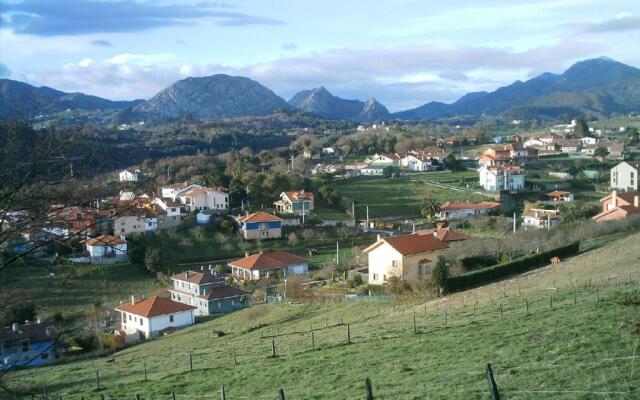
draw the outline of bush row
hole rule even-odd
[[[580,242],[576,241],[567,245],[559,247],[553,249],[532,254],[486,268],[457,276],[448,278],[446,285],[446,291],[453,292],[474,288],[500,279],[508,276],[518,274],[547,265],[552,257],[557,256],[561,258],[572,255],[577,254],[580,248]]]

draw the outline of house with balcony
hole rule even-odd
[[[479,184],[486,190],[492,192],[499,192],[504,191],[515,192],[524,189],[525,185],[525,171],[519,167],[511,165],[495,166],[486,166],[482,165],[479,170]]]
[[[206,270],[203,266],[200,271],[187,271],[171,276],[172,285],[169,290],[171,294],[171,299],[186,304],[196,307],[195,312],[195,316],[222,314],[231,312],[246,307],[249,293],[240,289],[225,284],[225,274],[219,274],[210,268]]]
[[[300,216],[309,214],[314,208],[314,193],[303,190],[298,191],[292,191],[282,192],[280,195],[280,200],[274,202],[274,204],[278,213],[293,214]]]
[[[127,241],[119,237],[108,235],[104,235],[86,240],[85,245],[86,249],[93,264],[107,264],[122,263],[127,261]]]
[[[247,239],[267,239],[280,238],[282,235],[282,228],[284,220],[274,215],[264,212],[257,212],[249,214],[234,217],[244,238]]]
[[[526,229],[527,228],[544,229],[550,229],[559,224],[560,220],[560,215],[559,211],[555,210],[539,209],[534,208],[524,213],[522,218],[523,218],[522,226]]]

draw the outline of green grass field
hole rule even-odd
[[[68,398],[97,398],[101,393],[110,398],[169,398],[174,390],[177,399],[218,398],[220,385],[226,385],[228,399],[276,399],[278,388],[284,388],[288,399],[330,399],[365,398],[364,381],[367,376],[373,381],[375,399],[489,399],[484,372],[485,363],[492,363],[498,385],[505,399],[638,399],[640,380],[638,322],[638,305],[619,305],[614,299],[618,292],[630,293],[638,289],[640,278],[638,267],[640,233],[609,242],[591,243],[592,249],[552,267],[546,267],[517,277],[435,301],[425,301],[415,298],[396,304],[381,302],[345,302],[334,304],[301,305],[283,304],[258,306],[185,329],[172,335],[123,350],[109,357],[13,372],[7,375],[6,383],[15,390],[41,394],[45,382],[50,396]],[[100,372],[101,389],[96,389],[95,372]],[[347,323],[352,344],[347,344]],[[213,335],[217,331],[226,332],[224,337]],[[275,342],[276,358],[270,357]],[[189,353],[193,362],[193,372],[189,365]],[[312,329],[315,347],[311,343]],[[148,376],[144,377],[145,362]]]
[[[336,183],[337,188],[343,196],[356,203],[356,211],[358,220],[366,217],[366,205],[369,205],[369,214],[371,218],[400,216],[415,217],[420,215],[419,207],[426,198],[433,198],[442,202],[451,201],[474,201],[487,200],[484,196],[462,191],[441,188],[411,180],[414,179],[451,179],[451,174],[422,174],[417,174],[394,179],[381,177],[361,177]],[[471,176],[466,172],[462,172],[467,176]]]

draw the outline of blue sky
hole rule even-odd
[[[253,78],[287,99],[299,90],[323,85],[335,94],[347,98],[376,98],[393,111],[414,107],[433,100],[451,102],[468,91],[491,90],[519,79],[524,80],[543,72],[561,72],[576,61],[603,55],[634,66],[640,66],[640,0],[549,0],[527,1],[505,0],[393,1],[327,0],[309,1],[239,0],[235,1],[103,0],[0,0],[0,75],[38,85],[45,85],[67,91],[79,91],[114,99],[148,98],[174,81],[185,77],[225,73]]]

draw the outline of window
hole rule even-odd
[[[373,280],[376,281],[378,280],[379,276],[379,274],[375,273],[373,273]]]
[[[396,268],[400,266],[400,264],[398,260],[393,260],[392,263],[392,267]]]
[[[142,327],[143,323],[143,318],[140,318],[140,324]]]
[[[129,321],[133,320],[132,319],[132,315],[130,313],[128,316]]]
[[[383,274],[383,282],[387,280],[386,275],[387,274]]]
[[[174,321],[174,316],[172,315],[169,316],[169,320],[172,324]]]

